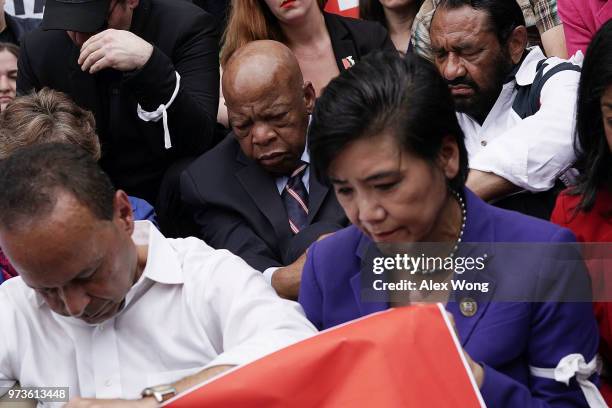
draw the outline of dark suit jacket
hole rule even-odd
[[[42,20],[33,18],[22,18],[13,16],[5,12],[5,18],[7,29],[11,31],[16,41],[16,45],[20,44],[22,38],[26,33],[35,29],[39,26]]]
[[[220,38],[223,33],[225,29],[230,5],[230,0],[193,0],[193,3],[197,5],[206,11],[214,16],[217,23],[217,28]]]
[[[262,271],[270,267],[288,265],[294,261],[322,234],[335,231],[349,224],[333,193],[328,186],[321,184],[311,171],[309,190],[309,226],[296,235],[291,232],[286,211],[277,189],[275,178],[261,168],[256,162],[249,159],[244,155],[232,133],[214,149],[198,158],[181,176],[181,188],[183,200],[194,209],[196,222],[200,228],[200,237],[213,247],[227,249],[241,257],[254,268]]]
[[[325,24],[329,33],[337,65],[340,71],[347,69],[342,60],[349,57],[356,63],[366,55],[374,51],[381,50],[395,51],[395,48],[385,28],[380,23],[369,21],[350,18],[331,13],[324,12]]]
[[[581,354],[588,363],[597,353],[598,333],[590,301],[590,284],[583,264],[576,264],[568,253],[571,248],[575,238],[571,232],[546,222],[514,212],[499,209],[485,203],[466,189],[467,220],[463,236],[463,243],[478,243],[488,256],[485,269],[473,275],[466,273],[466,279],[489,283],[490,290],[486,293],[469,295],[478,302],[474,315],[461,313],[459,302],[448,302],[446,309],[453,315],[461,345],[473,359],[484,366],[484,382],[480,390],[487,407],[587,407],[583,393],[574,379],[568,385],[530,373],[530,367],[555,368],[562,358],[573,353]],[[389,303],[363,298],[370,286],[364,286],[364,276],[372,276],[372,268],[362,264],[373,242],[353,225],[311,246],[303,272],[299,298],[308,319],[321,330],[388,308]],[[506,301],[512,298],[537,298],[529,295],[534,287],[539,290],[546,287],[547,299],[565,299],[577,292],[584,295],[579,302],[542,302]],[[508,245],[496,245],[492,243],[523,243],[518,257]],[[595,374],[591,380],[598,382]]]
[[[166,169],[180,157],[195,157],[213,146],[219,95],[218,39],[213,17],[188,1],[164,0],[140,0],[139,6],[135,9],[130,31],[154,45],[154,51],[148,62],[139,70],[124,73],[108,69],[93,75],[81,71],[77,63],[79,49],[63,31],[44,31],[37,29],[26,35],[22,41],[17,84],[18,93],[23,94],[34,88],[38,90],[45,86],[67,93],[81,106],[94,113],[103,150],[101,165],[108,172],[116,186],[151,203],[155,203],[160,181]],[[172,146],[168,151],[164,146],[163,122],[145,122],[136,115],[138,103],[145,111],[154,111],[162,104],[168,103],[176,87],[176,72],[180,73],[180,89],[167,114]]]

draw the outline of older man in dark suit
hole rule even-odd
[[[286,46],[272,41],[257,41],[248,44],[237,51],[227,64],[222,81],[223,90],[233,132],[218,146],[195,161],[183,174],[181,182],[183,199],[195,208],[195,220],[199,224],[202,238],[215,248],[226,248],[240,256],[253,267],[264,272],[280,295],[290,298],[297,296],[303,263],[308,246],[322,236],[347,225],[347,219],[328,186],[320,182],[309,169],[309,154],[306,141],[310,114],[314,105],[315,92],[311,82],[304,82],[297,60]]]

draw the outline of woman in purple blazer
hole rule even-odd
[[[598,335],[590,301],[590,284],[582,262],[570,246],[575,239],[571,232],[543,221],[493,207],[480,200],[463,186],[468,172],[466,149],[448,88],[432,66],[414,55],[404,59],[390,54],[377,54],[363,60],[331,82],[317,102],[310,132],[311,162],[318,176],[327,176],[333,185],[339,201],[353,225],[311,246],[303,273],[299,299],[309,319],[321,330],[391,307],[426,301],[444,302],[456,325],[457,332],[472,372],[487,405],[491,407],[557,407],[598,406],[602,401],[595,384],[599,381],[595,370]],[[408,281],[444,284],[455,281],[482,284],[477,290],[437,290],[431,286],[411,288]],[[401,265],[392,260],[410,255],[414,258],[451,259],[454,264]],[[459,274],[458,259],[471,254],[475,258],[472,270]],[[497,242],[529,243],[521,248],[492,245]],[[402,289],[378,291],[384,285],[406,283]],[[440,244],[434,248],[423,243],[427,242]],[[466,242],[481,243],[470,247]]]

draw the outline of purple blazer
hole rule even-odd
[[[573,55],[579,50],[585,53],[592,38],[602,25],[612,18],[612,1],[604,0],[557,0],[558,11],[563,23],[568,55]]]
[[[510,259],[495,253],[495,248],[491,246],[489,260],[484,271],[480,272],[490,284],[491,290],[477,301],[478,309],[472,317],[463,316],[457,302],[449,302],[446,308],[454,317],[461,344],[474,360],[483,365],[485,374],[481,392],[487,407],[568,407],[587,406],[584,394],[574,377],[568,385],[554,380],[531,374],[530,367],[555,368],[561,359],[570,354],[579,353],[589,363],[597,353],[599,337],[590,302],[575,303],[545,302],[538,303],[490,301],[494,293],[530,290],[525,285],[510,278],[520,271],[533,271],[533,264],[538,264],[537,274],[547,274],[554,286],[565,289],[590,283],[584,269],[573,273],[566,273],[537,261],[542,257],[516,257]],[[360,270],[365,252],[372,242],[356,227],[350,226],[311,246],[303,272],[299,300],[311,322],[322,330],[388,308],[387,302],[362,302]],[[575,238],[570,231],[541,220],[488,205],[466,189],[467,221],[463,237],[465,242],[493,243],[498,242],[527,242],[554,243],[575,242]],[[598,377],[595,373],[590,380],[598,384]],[[546,277],[539,276],[538,282],[546,282]]]

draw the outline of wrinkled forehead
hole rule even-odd
[[[225,101],[229,114],[237,114],[250,116],[254,117],[263,115],[281,109],[293,109],[297,108],[299,99],[301,101],[301,93],[291,88],[285,84],[271,84],[268,86],[235,88],[235,92],[229,92],[225,97]]]
[[[287,97],[294,93],[297,87],[292,78],[285,73],[278,70],[274,72],[259,69],[249,72],[242,71],[233,74],[230,72],[223,75],[223,94],[226,100],[232,101],[237,104],[251,102],[261,99],[275,99],[279,97]]]
[[[245,99],[229,100],[227,101],[227,105],[229,114],[245,115],[251,117],[255,117],[264,116],[269,113],[281,110],[291,110],[296,109],[295,98],[291,98],[291,95],[282,94],[278,95],[269,94],[261,97],[249,100]]]
[[[433,17],[430,30],[432,44],[440,46],[443,43],[451,41],[478,42],[491,35],[495,36],[489,15],[484,11],[476,9],[469,6],[464,6],[459,8],[454,8],[442,7],[437,9]]]

